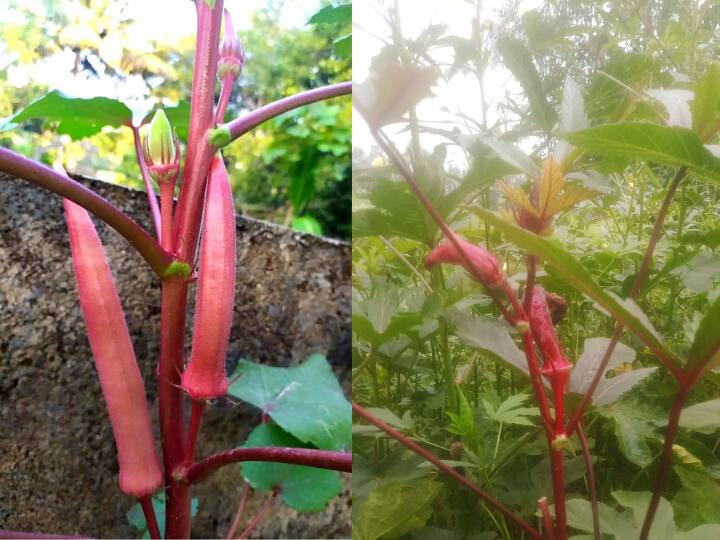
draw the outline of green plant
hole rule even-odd
[[[709,411],[717,404],[718,327],[717,244],[704,253],[705,279],[688,262],[702,251],[683,244],[688,229],[706,239],[718,216],[719,159],[712,153],[720,125],[720,91],[712,54],[681,64],[688,78],[660,91],[657,80],[669,85],[668,68],[610,46],[592,66],[573,59],[561,36],[595,36],[607,31],[593,22],[577,29],[562,19],[592,18],[591,9],[572,2],[553,2],[522,17],[524,36],[501,35],[508,29],[481,21],[479,1],[469,40],[436,23],[411,40],[401,34],[397,1],[387,15],[391,41],[375,59],[369,78],[357,88],[353,100],[386,160],[380,165],[358,164],[355,169],[357,209],[354,215],[354,372],[356,538],[546,538],[670,538],[713,537],[720,526],[689,485],[717,486],[715,437],[702,437],[683,421],[690,398],[716,434],[718,423]],[[422,119],[431,109],[421,105],[435,84],[448,84],[458,71],[478,78],[482,116],[448,115],[440,125]],[[491,57],[511,73],[523,92],[499,99],[493,123],[482,91]],[[540,18],[556,16],[542,31],[560,41],[559,52],[532,48]],[[470,161],[466,173],[446,168],[444,157],[449,147]],[[389,133],[398,122],[408,144],[407,158],[400,153]],[[606,20],[620,12],[619,1],[601,10]],[[566,74],[584,68],[582,86]],[[423,143],[442,138],[431,153]],[[420,500],[410,494],[420,488],[428,496]],[[446,63],[447,48],[454,52],[454,61]],[[534,406],[524,405],[529,392]]]

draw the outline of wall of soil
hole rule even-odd
[[[117,468],[112,435],[78,305],[61,199],[20,180],[0,174],[0,529],[86,535],[101,538],[137,537],[124,516],[133,502],[117,490]],[[348,396],[350,391],[350,245],[301,234],[276,226],[238,216],[237,294],[227,368],[231,374],[239,357],[277,366],[293,365],[314,352],[326,353]],[[158,354],[159,282],[123,238],[102,223],[97,226],[105,246],[124,307],[152,409],[156,413],[155,371]],[[341,538],[350,536],[351,507],[348,475],[343,475],[345,490],[322,514],[295,513],[276,502],[274,515],[259,526],[253,538]],[[194,490],[201,506],[193,524],[193,537],[223,538],[240,497],[241,479],[237,466],[227,467]],[[198,453],[204,455],[241,444],[260,416],[250,407],[223,399],[208,409]],[[88,179],[80,179],[149,229],[146,194]],[[249,503],[248,516],[263,503],[266,494],[254,493]]]

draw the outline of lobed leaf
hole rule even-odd
[[[132,112],[126,105],[119,101],[103,97],[87,98],[74,98],[55,90],[40,98],[6,121],[18,124],[28,119],[42,119],[46,121],[59,122],[58,133],[69,135],[74,141],[99,133],[105,126],[116,127],[132,124]]]
[[[322,511],[330,499],[339,495],[341,488],[338,472],[306,466],[263,462],[244,462],[242,466],[243,476],[253,488],[267,491],[279,489],[281,499],[290,507],[299,511]],[[261,424],[254,429],[243,446],[247,448],[272,446],[283,447],[301,447],[303,443],[274,424]]]
[[[699,369],[705,372],[720,363],[720,336],[718,330],[720,327],[720,296],[711,305],[709,309],[702,319],[699,326],[687,356],[687,363],[686,368],[689,370]]]
[[[557,121],[557,114],[547,99],[539,74],[533,63],[530,52],[524,43],[514,38],[505,37],[498,40],[497,47],[506,66],[518,80],[528,98],[531,114],[536,123],[546,131],[550,131]]]
[[[705,147],[696,133],[689,129],[678,127],[670,127],[649,123],[631,123],[629,124],[609,124],[563,135],[566,140],[575,145],[604,156],[625,158],[630,157],[675,167],[685,167],[701,178],[716,183],[720,182],[720,159],[715,156]]]
[[[228,393],[261,409],[267,414],[283,429],[304,443],[310,443],[319,448],[340,450],[351,447],[351,408],[327,360],[321,354],[313,354],[298,366],[283,368],[265,366],[243,360],[240,361],[235,372],[237,379],[228,389]]]

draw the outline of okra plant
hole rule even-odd
[[[720,428],[720,300],[716,273],[707,272],[700,296],[674,281],[688,259],[669,214],[680,189],[691,186],[705,196],[696,198],[697,214],[717,217],[720,164],[715,144],[720,132],[720,65],[711,57],[687,66],[687,76],[671,88],[656,88],[654,76],[671,83],[656,63],[649,62],[640,80],[635,55],[618,47],[609,63],[589,75],[585,90],[567,73],[554,98],[548,94],[529,47],[520,39],[491,33],[492,24],[481,22],[482,2],[478,2],[470,40],[437,23],[412,38],[403,38],[398,0],[384,13],[391,37],[371,66],[369,77],[354,89],[354,107],[362,116],[379,150],[355,167],[357,207],[354,216],[354,334],[353,409],[355,416],[354,536],[359,540],[387,538],[531,538],[539,540],[578,538],[713,538],[720,534],[720,507],[700,492],[717,493],[717,432]],[[521,85],[520,96],[506,97],[498,119],[491,124],[483,91],[492,57]],[[461,104],[430,97],[434,88],[443,88],[459,73],[476,75],[480,90],[476,103],[483,103],[482,118],[463,114]],[[594,241],[582,229],[603,227],[623,211],[637,242],[617,256],[608,245],[615,231]],[[681,296],[698,312],[686,329],[671,316],[663,330],[673,334],[672,342],[655,330],[663,306]],[[608,202],[631,181],[637,197],[619,212]],[[656,181],[657,202],[650,203],[637,188],[647,170]],[[467,171],[449,168],[444,159],[449,146],[470,162]],[[649,231],[631,214],[637,203],[648,204]],[[699,237],[718,229],[712,218],[693,227]],[[665,420],[644,415],[650,405],[664,407]],[[537,9],[521,22],[527,25],[548,13]],[[706,253],[717,269],[717,251]],[[438,121],[432,107],[448,113]],[[683,208],[680,229],[689,216]],[[592,23],[581,31],[593,35]]]
[[[336,471],[351,471],[349,447],[350,408],[324,357],[315,354],[298,367],[286,369],[260,366],[243,361],[230,381],[225,366],[233,313],[236,269],[236,232],[233,195],[220,149],[264,122],[306,104],[350,94],[351,83],[339,83],[302,92],[261,107],[227,123],[224,119],[233,88],[245,65],[245,52],[222,0],[196,0],[197,32],[187,143],[183,150],[163,109],[157,111],[148,126],[134,124],[127,106],[104,98],[80,100],[54,92],[8,119],[8,125],[45,114],[54,106],[67,106],[79,117],[98,108],[109,125],[125,126],[133,131],[138,164],[144,180],[155,232],[147,231],[106,200],[69,177],[58,163],[53,169],[0,147],[0,170],[26,180],[63,197],[72,258],[80,304],[117,448],[120,491],[139,501],[151,538],[162,537],[152,498],[165,497],[164,537],[189,539],[191,530],[191,487],[224,465],[245,462],[242,473],[248,483],[228,538],[237,536],[248,485],[272,492],[268,502],[239,536],[247,537],[278,496],[297,510],[318,510],[341,490]],[[112,275],[90,213],[124,236],[158,277],[161,288],[160,354],[157,371],[158,416],[162,453],[158,456],[145,389]],[[263,409],[263,424],[254,429],[244,446],[206,457],[195,456],[206,404],[229,394]],[[197,281],[191,352],[187,363],[184,353],[189,285]],[[347,12],[350,5],[324,8]],[[160,203],[156,201],[153,182],[159,187]],[[179,198],[173,201],[179,183]]]

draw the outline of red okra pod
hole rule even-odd
[[[468,267],[460,253],[451,240],[445,240],[434,248],[425,260],[428,267],[441,263],[460,265],[474,278],[489,287],[494,287],[502,283],[504,276],[500,264],[494,255],[485,249],[461,238],[456,237],[474,267]]]
[[[69,234],[71,250],[81,309],[84,317],[89,340],[111,423],[118,453],[120,490],[124,493],[139,498],[151,494],[162,485],[162,474],[153,436],[149,410],[143,382],[139,369],[118,294],[98,235],[87,211],[65,198],[64,203]]]
[[[567,359],[563,351],[555,330],[548,305],[546,292],[540,285],[534,285],[532,293],[532,301],[529,317],[534,338],[540,349],[543,357],[543,365],[542,374],[550,381],[553,392],[553,396],[556,413],[556,434],[562,433],[564,429],[564,395],[566,391],[572,365]]]
[[[194,399],[212,399],[224,396],[227,392],[228,382],[225,370],[225,361],[232,322],[235,282],[235,248],[236,236],[234,206],[231,188],[222,157],[215,155],[211,165],[207,188],[200,254],[192,349],[190,361],[182,376],[181,386]]]

